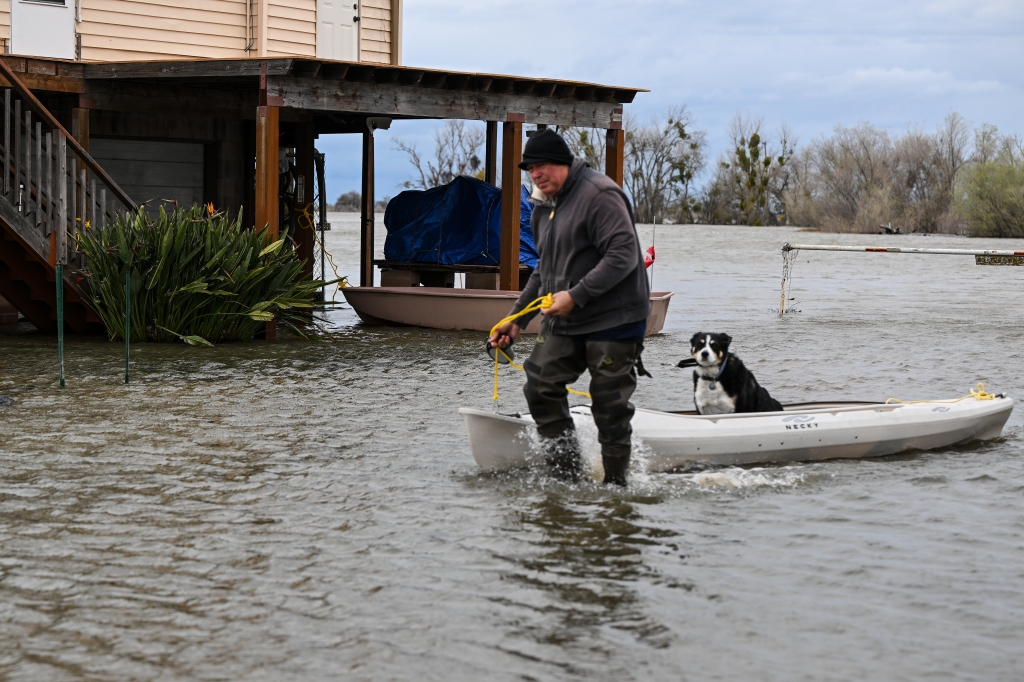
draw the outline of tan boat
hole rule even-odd
[[[477,289],[464,289],[429,287],[347,287],[341,289],[346,299],[364,323],[374,325],[399,325],[451,330],[489,331],[494,324],[508,314],[518,296],[518,292]],[[672,292],[651,292],[652,311],[647,324],[647,335],[658,334],[664,325]],[[539,315],[527,326],[526,333],[535,334],[539,331]]]

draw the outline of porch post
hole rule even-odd
[[[616,129],[608,129],[606,135],[606,174],[610,177],[622,188],[624,180],[624,131],[620,128]]]
[[[256,122],[255,197],[255,228],[257,232],[266,228],[270,241],[276,241],[279,236],[279,127],[279,106],[268,106],[266,70],[266,62],[262,62],[259,97]],[[266,340],[276,340],[277,321],[273,319],[266,324]]]
[[[484,181],[489,184],[497,186],[497,163],[498,141],[498,121],[487,121],[486,126],[485,149],[485,174]]]
[[[520,120],[509,120],[503,124],[502,163],[502,182],[501,193],[502,203],[500,259],[499,268],[499,290],[519,291],[520,198],[521,190],[521,172],[518,165],[522,158],[523,115],[508,114],[510,119],[514,117]]]
[[[257,113],[256,130],[256,183],[255,229],[258,231],[266,228],[272,240],[277,241],[279,232],[278,184],[279,180],[278,166],[279,144],[279,108],[271,106],[260,106]]]
[[[373,265],[374,245],[374,141],[372,129],[363,130],[362,161],[361,208],[360,261],[360,286],[373,286],[374,272]]]

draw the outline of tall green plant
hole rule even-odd
[[[131,341],[171,342],[180,339],[193,344],[251,339],[273,319],[297,329],[311,321],[312,295],[325,283],[301,278],[303,265],[292,250],[285,247],[285,239],[272,241],[265,229],[257,232],[242,228],[241,217],[232,222],[222,213],[213,213],[198,205],[188,209],[177,208],[169,215],[162,206],[154,220],[141,208],[135,213],[123,215],[105,229],[89,227],[81,233],[79,248],[85,255],[88,281],[94,307],[105,325],[112,340],[124,337],[124,273],[131,272]]]

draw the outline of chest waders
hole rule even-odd
[[[641,348],[641,342],[602,340],[586,340],[580,337],[550,335],[547,331],[549,324],[545,320],[530,358],[523,364],[527,378],[524,394],[544,445],[546,459],[555,476],[576,482],[581,477],[583,462],[568,404],[566,385],[574,382],[587,370],[591,376],[590,389],[593,417],[598,431],[605,474],[604,482],[625,485],[631,452],[631,422],[635,409],[630,400],[636,386],[635,364]]]

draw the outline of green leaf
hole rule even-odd
[[[186,343],[193,346],[200,345],[210,347],[214,347],[214,345],[200,336],[194,335],[180,335],[180,338]]]
[[[282,238],[264,248],[259,254],[260,258],[268,254],[272,254],[277,252],[285,242],[285,239]]]
[[[171,296],[183,293],[194,293],[201,292],[206,293],[208,283],[202,280],[197,280],[172,292]]]

